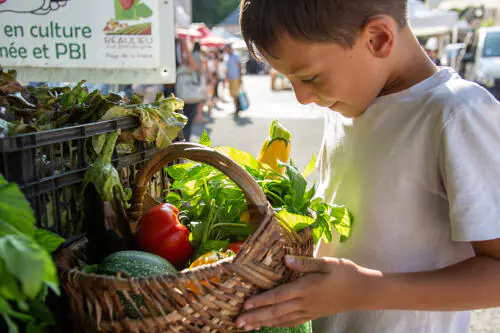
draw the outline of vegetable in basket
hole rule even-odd
[[[165,201],[175,204],[187,213],[188,220],[186,224],[191,230],[190,240],[195,248],[195,258],[207,252],[226,250],[231,242],[244,241],[252,232],[245,198],[240,188],[219,171],[208,165],[200,163],[186,163],[169,166],[166,171],[174,181]],[[263,166],[250,154],[230,147],[217,147],[216,150],[225,154],[245,168],[252,175],[263,191],[272,207],[276,210],[278,218],[288,227],[296,231],[302,230],[308,227],[312,229],[315,242],[322,238],[327,242],[332,240],[334,229],[339,234],[341,242],[348,239],[351,231],[351,216],[345,207],[326,203],[320,198],[316,198],[314,185],[308,188],[307,177],[315,167],[315,156],[301,173],[291,160],[289,163],[276,162],[284,171],[283,175]],[[199,141],[207,145],[212,144],[205,133]]]
[[[278,162],[287,163],[290,157],[291,147],[291,133],[278,122],[278,120],[274,119],[271,125],[269,137],[264,142],[260,151],[257,161],[268,165],[275,171],[281,174],[283,173],[283,168],[278,166]]]
[[[111,159],[118,135],[118,132],[111,132],[106,138],[101,151],[101,154],[84,175],[83,196],[84,209],[83,224],[89,241],[88,250],[89,263],[99,263],[103,258],[112,253],[121,250],[133,248],[135,246],[133,237],[125,211],[129,206],[128,200],[131,198],[131,190],[123,188],[118,172],[111,163]]]
[[[107,256],[97,267],[96,274],[100,274],[112,276],[119,276],[126,277],[126,276],[139,278],[140,277],[148,277],[165,275],[171,273],[176,273],[177,271],[168,261],[156,255],[150,253],[138,251],[120,251]],[[131,301],[126,298],[122,292],[117,292],[121,304],[126,315],[131,318],[135,318],[139,317],[140,308],[144,306],[144,297],[140,295],[131,294]]]
[[[156,206],[149,210],[139,221],[137,232],[138,245],[144,250],[148,252],[153,253],[164,258],[178,268],[183,268],[193,254],[193,248],[189,241],[190,232],[184,225],[179,222],[179,212],[178,208],[171,204],[165,203]]]

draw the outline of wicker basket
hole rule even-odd
[[[175,143],[158,153],[145,165],[137,182],[131,214],[133,221],[137,221],[143,213],[143,203],[147,185],[154,174],[176,159],[183,158],[214,166],[240,186],[246,197],[255,230],[236,257],[176,274],[147,278],[110,277],[83,273],[79,270],[85,263],[86,238],[81,239],[63,248],[56,259],[60,275],[61,284],[67,294],[75,326],[86,332],[104,331],[109,332],[226,332],[237,331],[234,321],[239,313],[246,298],[298,278],[296,274],[287,269],[283,262],[285,254],[312,256],[313,240],[309,229],[297,234],[288,228],[279,221],[261,189],[248,172],[228,157],[211,148],[189,143]],[[124,313],[123,297],[131,303],[140,314],[137,319],[129,318]],[[144,300],[140,309],[136,306],[137,295],[141,295]],[[198,292],[194,292],[187,285],[196,287]],[[123,294],[121,303],[117,291]]]

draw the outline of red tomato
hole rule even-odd
[[[183,268],[193,253],[193,249],[189,241],[189,230],[179,222],[178,217],[179,209],[171,204],[161,204],[151,209],[140,219],[137,231],[137,237],[139,245],[145,251],[161,256],[167,260],[178,269]]]
[[[123,9],[128,10],[132,7],[135,1],[136,0],[119,0],[120,3]]]
[[[245,242],[243,241],[239,242],[236,242],[230,243],[227,249],[228,250],[230,250],[237,254],[241,249]]]

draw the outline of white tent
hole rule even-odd
[[[408,13],[410,25],[415,35],[420,36],[440,35],[446,33],[451,32],[458,21],[458,14],[453,11],[449,11],[438,9],[430,9],[423,3],[417,0],[408,0]]]
[[[496,0],[444,0],[446,1],[441,1],[441,3],[437,6],[441,9],[445,9],[447,10],[455,8],[462,9],[469,7],[475,7],[482,6],[482,5],[488,8],[495,8],[500,9],[500,1]]]

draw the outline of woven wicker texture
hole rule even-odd
[[[70,307],[78,328],[86,332],[102,331],[109,332],[229,332],[238,331],[233,321],[241,311],[245,298],[298,278],[296,274],[286,268],[282,260],[286,254],[312,256],[313,242],[310,229],[296,234],[279,221],[261,189],[248,172],[228,157],[211,148],[189,143],[175,143],[154,156],[142,170],[137,182],[130,214],[132,222],[136,222],[142,215],[146,204],[144,201],[147,185],[155,173],[172,161],[182,158],[212,165],[224,173],[242,189],[246,197],[255,230],[236,257],[175,274],[145,278],[130,278],[126,276],[111,277],[84,273],[78,269],[86,264],[85,250],[87,242],[85,238],[73,243],[61,250],[56,260],[62,285],[68,296]],[[126,307],[132,308],[137,315],[132,318],[126,314]]]

